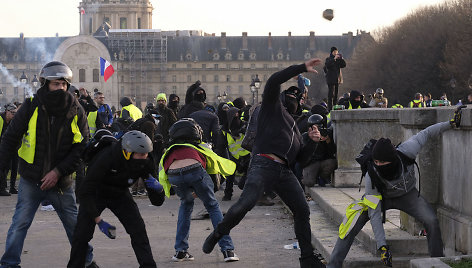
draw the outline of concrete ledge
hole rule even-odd
[[[455,256],[457,252],[452,249],[463,250],[467,252],[461,252],[464,254],[472,254],[472,243],[470,237],[472,237],[472,219],[457,212],[450,209],[444,207],[440,207],[437,212],[440,223],[443,240],[446,249],[444,254],[447,256]]]
[[[359,166],[359,168],[351,169],[339,169],[335,170],[334,175],[334,179],[332,183],[333,186],[337,188],[354,187],[358,187],[362,173]]]
[[[441,261],[439,258],[428,258],[424,259],[419,259],[411,260],[410,263],[410,268],[432,268],[430,267],[439,268],[450,268],[450,266]]]
[[[355,199],[359,199],[362,195],[364,191],[359,192],[357,188],[342,188],[320,187],[311,187],[306,190],[320,207],[330,218],[334,223],[337,228],[341,222],[344,216],[346,207]],[[392,254],[399,256],[428,256],[428,249],[425,237],[418,237],[412,236],[399,228],[400,224],[399,214],[399,210],[389,210],[387,213],[387,221],[384,225],[386,234],[387,242],[391,248]],[[377,254],[377,248],[375,238],[370,224],[366,224],[356,238],[360,241],[371,254]]]

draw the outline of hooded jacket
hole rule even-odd
[[[255,154],[263,153],[267,154],[269,153],[274,154],[283,159],[290,165],[295,162],[303,146],[302,137],[294,119],[283,105],[280,98],[281,84],[303,72],[306,72],[306,67],[304,63],[299,65],[293,65],[281,71],[275,73],[268,79],[264,89],[262,102],[258,118],[257,132],[254,147],[252,153]]]
[[[77,168],[82,151],[88,141],[89,133],[86,116],[82,107],[71,93],[66,92],[66,96],[65,111],[63,116],[52,116],[48,114],[43,99],[48,90],[44,85],[33,98],[26,99],[16,114],[3,137],[0,147],[0,170],[5,170],[8,164],[8,160],[17,153],[17,149],[21,142],[23,135],[28,131],[28,125],[34,111],[38,106],[38,117],[36,127],[36,143],[34,161],[31,165],[21,158],[19,158],[19,172],[21,177],[32,181],[41,184],[41,179],[50,171],[54,169],[60,176],[59,180],[56,186],[63,189],[69,187],[72,183],[71,175]],[[77,124],[83,137],[82,142],[72,144],[74,134],[71,129],[71,122],[77,114]]]
[[[199,101],[194,100],[195,93],[199,90],[203,90],[205,93],[205,89],[201,88],[199,83],[193,83],[187,90],[185,100],[185,105],[182,107],[177,116],[178,119],[189,117],[191,113],[192,113],[196,111],[201,110],[204,108],[204,103]]]

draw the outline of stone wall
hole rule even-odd
[[[441,136],[431,139],[418,155],[417,160],[420,169],[421,177],[419,186],[421,194],[437,209],[447,256],[459,253],[468,254],[472,253],[472,118],[472,104],[463,111],[461,128],[445,131]],[[357,187],[360,180],[360,166],[354,159],[369,139],[374,138],[387,137],[397,144],[409,138],[428,126],[438,122],[448,121],[454,113],[454,107],[442,107],[438,108],[404,109],[369,109],[333,111],[331,116],[334,123],[334,134],[338,150],[338,168],[335,172],[333,187]],[[402,227],[412,234],[416,234],[424,227],[405,214],[401,217]]]

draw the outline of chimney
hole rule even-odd
[[[247,32],[242,32],[242,48],[243,50],[247,50],[248,48],[248,41],[247,34],[248,36]]]
[[[176,37],[179,37],[180,35],[180,31],[178,30],[176,30]]]
[[[227,48],[226,39],[226,32],[221,32],[221,49],[225,49]]]
[[[20,49],[23,50],[24,50],[25,46],[24,34],[21,32],[20,35]]]
[[[269,32],[268,41],[268,49],[272,49],[272,39],[271,32]]]
[[[309,44],[309,49],[312,51],[316,50],[315,49],[315,33],[314,31],[310,31]]]
[[[292,47],[291,32],[288,32],[288,50],[291,50],[292,48]]]

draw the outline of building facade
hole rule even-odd
[[[70,66],[74,74],[73,85],[77,87],[83,87],[91,91],[96,88],[105,93],[108,103],[119,109],[119,99],[124,96],[131,97],[139,107],[144,108],[147,103],[152,102],[159,92],[178,94],[184,101],[186,88],[199,79],[207,94],[207,102],[213,104],[242,96],[250,103],[260,100],[265,82],[271,74],[293,64],[299,64],[313,57],[327,58],[331,46],[337,46],[347,60],[355,56],[356,48],[367,46],[374,41],[370,34],[362,31],[355,35],[350,32],[341,36],[316,36],[313,31],[304,36],[292,36],[290,32],[285,36],[250,36],[244,31],[241,36],[228,36],[223,32],[218,36],[195,30],[167,31],[151,29],[153,7],[148,0],[83,0],[79,5],[80,19],[80,32],[79,36],[65,37],[25,38],[21,33],[19,38],[0,38],[0,62],[3,66],[0,76],[0,100],[2,104],[12,100],[22,100],[25,95],[23,88],[30,88],[35,74],[38,74],[42,65],[52,60],[60,60]],[[321,101],[327,91],[322,72],[317,76],[311,76],[310,97]],[[105,83],[99,73],[99,57],[106,58],[113,66],[116,73]],[[256,92],[250,91],[250,83],[257,77],[261,80],[263,86]],[[16,80],[24,73],[28,77],[27,84],[23,85]],[[342,75],[349,76],[349,71],[347,67]]]

